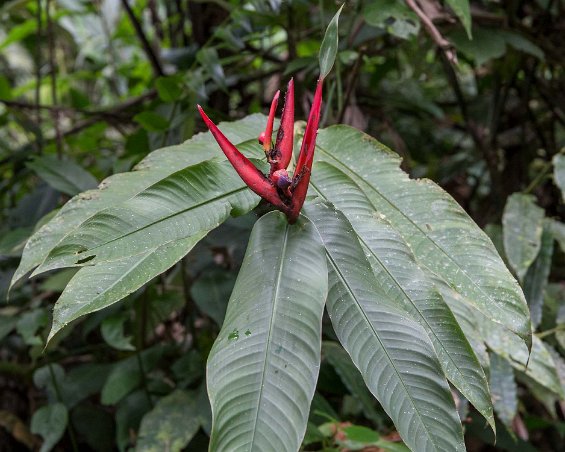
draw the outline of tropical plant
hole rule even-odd
[[[544,0],[514,3],[449,0],[351,0],[340,15],[340,46],[336,16],[323,41],[324,29],[339,1],[316,1],[24,0],[0,3],[0,200],[0,294],[11,284],[10,301],[0,307],[0,447],[51,450],[302,450],[315,451],[372,450],[416,450],[463,450],[491,450],[551,450],[563,441],[565,405],[564,177],[561,39],[563,3]],[[274,91],[290,78],[279,123],[275,118],[282,96]],[[269,115],[245,114],[269,109]]]
[[[240,150],[261,165],[261,154],[253,144],[259,117],[221,126],[226,135],[235,130],[238,149],[200,109],[203,118],[241,181],[225,161],[215,156],[208,136],[197,136],[180,147],[160,149],[144,159],[134,172],[110,177],[99,189],[78,195],[29,239],[13,283],[37,266],[32,275],[66,267],[79,267],[54,307],[50,342],[71,322],[115,303],[176,263],[212,230],[232,216],[245,215],[259,204],[254,192],[283,212],[263,214],[253,228],[243,263],[232,293],[223,325],[208,358],[207,381],[212,411],[211,450],[298,450],[303,440],[320,365],[322,319],[325,306],[336,335],[372,393],[396,425],[405,443],[414,451],[464,450],[463,432],[448,381],[479,411],[494,430],[493,410],[486,376],[477,355],[483,353],[483,342],[512,341],[525,349],[522,364],[526,364],[532,343],[529,314],[522,291],[498,255],[491,241],[449,195],[429,180],[411,180],[399,168],[399,157],[375,140],[350,127],[336,126],[317,132],[320,115],[322,84],[336,56],[338,12],[329,26],[320,54],[321,74],[292,178],[287,172],[294,140],[293,81],[289,83],[281,124],[274,147],[271,143],[278,93],[273,101],[266,128],[259,138],[271,169],[266,177]],[[479,324],[493,324],[492,333],[481,334]],[[308,186],[310,196],[303,208]]]

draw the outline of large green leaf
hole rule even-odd
[[[554,238],[558,243],[562,251],[565,252],[565,223],[560,222],[549,218],[545,218],[544,227],[551,233]]]
[[[165,271],[186,255],[206,233],[201,232],[193,236],[150,249],[143,253],[99,265],[87,266],[80,269],[70,281],[54,306],[52,327],[48,339],[49,342],[59,330],[72,321],[82,316],[102,309],[118,301],[139,288],[156,276]]]
[[[543,227],[544,210],[536,205],[535,198],[531,195],[519,193],[514,193],[509,197],[505,206],[502,220],[503,226],[503,236],[505,253],[511,266],[520,280],[522,281],[528,269],[537,256],[541,246],[541,239]]]
[[[33,415],[31,422],[31,432],[35,434],[39,435],[43,438],[43,442],[39,452],[49,452],[57,444],[64,434],[68,421],[68,411],[64,404],[60,403],[53,403],[39,408]]]
[[[46,155],[37,157],[26,165],[33,170],[44,180],[51,186],[61,192],[73,196],[79,193],[97,187],[97,180],[90,173],[74,162],[70,160],[60,160],[54,156]]]
[[[185,448],[200,428],[200,421],[198,417],[196,394],[181,390],[177,390],[160,399],[152,410],[144,416],[139,429],[139,436],[135,451],[140,452],[159,452],[163,451],[174,452],[179,452]]]
[[[349,356],[345,350],[335,342],[325,341],[322,345],[322,352],[324,357],[333,367],[343,383],[353,396],[357,398],[361,405],[365,416],[377,425],[381,425],[384,416],[377,411],[376,407],[376,403],[372,395],[367,388],[359,371],[352,362]]]
[[[420,28],[420,22],[417,15],[407,6],[405,2],[400,2],[396,0],[374,0],[365,3],[362,13],[367,23],[373,26],[382,28],[394,35],[403,39],[407,39],[412,35],[416,35]]]
[[[561,189],[563,202],[565,202],[565,154],[561,153],[554,156],[553,158],[554,172],[553,174],[556,185]]]
[[[98,212],[132,197],[159,181],[183,168],[214,157],[225,158],[223,154],[210,134],[206,133],[197,135],[181,145],[169,147],[152,152],[131,172],[114,175],[104,180],[97,189],[80,194],[71,199],[57,214],[53,219],[39,229],[26,244],[20,264],[12,279],[12,285],[43,261],[60,240],[80,224]],[[256,142],[255,138],[263,130],[266,118],[262,115],[252,115],[240,121],[221,124],[221,129],[236,145],[247,144],[247,150],[254,150],[248,146]]]
[[[344,213],[351,223],[360,242],[365,250],[379,284],[391,299],[412,315],[414,319],[422,325],[430,338],[446,376],[461,392],[485,417],[494,429],[494,421],[491,401],[486,377],[478,360],[452,312],[436,288],[433,281],[417,264],[410,249],[399,234],[388,224],[380,218],[361,189],[345,174],[332,165],[322,162],[317,165],[312,181],[313,187],[324,199],[333,199],[336,207]]]
[[[535,329],[540,324],[542,316],[542,312],[544,297],[552,262],[554,241],[554,237],[547,227],[544,227],[541,239],[541,247],[538,256],[528,270],[524,278],[524,292],[530,308],[532,324]]]
[[[471,22],[471,16],[470,9],[469,0],[446,0],[447,4],[452,8],[463,24],[469,38],[472,39]]]
[[[443,279],[432,273],[428,272],[427,276],[433,280],[436,287],[447,304],[455,316],[468,341],[471,345],[483,368],[488,368],[489,364],[489,359],[486,347],[477,319],[477,315],[482,315],[473,308],[472,304],[461,295],[450,287]]]
[[[368,388],[379,401],[394,422],[403,439],[411,449],[421,451],[461,451],[465,449],[461,426],[450,391],[432,345],[423,328],[411,319],[385,291],[379,284],[352,227],[343,214],[328,204],[318,201],[305,207],[305,215],[317,226],[325,246],[330,276],[327,308],[336,334],[362,375]]]
[[[289,225],[284,215],[273,211],[261,218],[254,227],[243,263],[230,299],[224,323],[210,354],[207,367],[207,381],[213,416],[210,450],[219,452],[240,450],[268,452],[298,451],[304,435],[311,401],[314,393],[320,362],[321,334],[321,321],[327,289],[327,269],[322,243],[316,230],[309,221],[301,216],[296,225]]]
[[[535,380],[542,386],[551,391],[557,395],[563,395],[555,363],[547,349],[543,341],[536,336],[533,336],[532,347],[530,353],[524,343],[519,337],[486,318],[487,317],[478,318],[478,323],[484,336],[487,338],[487,345],[492,351],[508,360],[516,370],[524,373],[529,377]]]
[[[489,238],[451,197],[433,182],[426,179],[412,181],[399,167],[401,158],[372,138],[353,128],[346,126],[334,126],[318,132],[316,160],[329,162],[343,171],[355,181],[366,194],[376,212],[385,219],[396,229],[411,248],[417,260],[442,278],[484,314],[515,332],[529,343],[531,336],[528,308],[521,289],[502,261]],[[318,170],[314,167],[313,174]]]
[[[518,404],[517,387],[512,367],[507,360],[495,354],[491,354],[490,359],[490,383],[495,411],[499,418],[505,425],[510,426],[517,412]]]
[[[179,171],[158,182],[137,195],[113,207],[109,207],[92,216],[64,238],[50,253],[43,264],[37,268],[34,274],[57,268],[73,266],[90,265],[113,261],[140,254],[175,241],[188,238],[217,227],[232,214],[242,214],[248,212],[257,205],[259,198],[251,192],[233,169],[229,162],[212,160],[199,163]]]

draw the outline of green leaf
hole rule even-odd
[[[534,196],[520,193],[514,193],[509,197],[505,206],[502,220],[503,228],[503,236],[505,253],[510,265],[518,277],[520,281],[522,281],[528,269],[535,259],[540,249],[543,226],[544,210],[537,206],[535,200]]]
[[[468,38],[472,40],[471,20],[471,16],[470,9],[469,0],[446,0],[446,3],[450,6],[461,21],[466,31]]]
[[[427,272],[427,276],[434,281],[435,286],[455,316],[458,322],[480,363],[483,368],[488,368],[489,360],[483,337],[481,333],[477,319],[477,315],[482,315],[473,308],[473,304],[457,292],[442,279],[431,272]]]
[[[256,206],[260,199],[245,185],[228,161],[206,161],[177,172],[164,179],[135,196],[114,207],[110,207],[92,216],[64,238],[51,252],[43,264],[35,271],[34,275],[56,268],[99,264],[103,262],[112,262],[136,255],[146,253],[151,249],[166,245],[176,241],[198,236],[218,226],[232,215],[240,215],[248,212]]]
[[[199,352],[193,349],[179,358],[171,367],[174,375],[177,382],[177,386],[184,387],[191,385],[201,378],[204,372],[205,363]]]
[[[483,317],[478,321],[484,336],[487,338],[487,344],[489,348],[497,354],[507,359],[512,365],[514,369],[524,373],[529,377],[535,380],[542,386],[551,391],[558,396],[562,396],[562,390],[556,368],[555,363],[545,345],[543,341],[534,335],[532,343],[531,354],[520,338],[487,318]]]
[[[37,173],[40,178],[47,182],[50,186],[63,193],[73,196],[79,193],[96,187],[98,184],[97,180],[88,172],[71,160],[61,160],[54,156],[47,155],[35,157],[32,161],[27,163],[27,166]]]
[[[81,439],[81,450],[95,450],[104,451],[115,450],[114,429],[115,431],[114,413],[110,413],[105,407],[89,403],[85,403],[76,407],[72,413],[72,423],[75,431]]]
[[[345,439],[341,440],[341,434],[335,441],[346,450],[365,450],[366,446],[375,446],[379,450],[394,452],[409,452],[409,449],[401,443],[392,442],[381,439],[380,435],[376,432],[364,426],[352,425],[340,428],[338,425],[338,432],[341,431],[345,435]],[[371,450],[371,447],[366,448]]]
[[[34,19],[29,19],[17,25],[9,27],[9,31],[2,42],[0,42],[0,51],[4,50],[8,46],[19,41],[21,41],[32,34],[36,32],[37,28],[37,22],[34,17]]]
[[[407,6],[405,2],[400,2],[396,0],[380,0],[378,1],[372,1],[367,3],[363,10],[363,15],[368,24],[377,27],[383,28],[389,33],[403,39],[407,39],[418,34],[420,27],[420,22],[416,14]]]
[[[365,443],[372,443],[376,442],[380,439],[380,435],[376,432],[366,427],[353,425],[343,429],[346,434],[348,439],[353,441]]]
[[[334,166],[324,162],[319,162],[313,175],[312,186],[324,199],[333,201],[336,207],[342,211],[352,224],[358,239],[365,251],[380,286],[395,303],[411,314],[414,320],[422,325],[430,338],[446,376],[479,411],[489,422],[494,431],[494,420],[486,377],[480,364],[451,310],[435,287],[434,283],[418,265],[409,247],[402,238],[389,224],[382,220],[360,188],[348,177]]]
[[[330,22],[326,30],[320,49],[319,54],[320,78],[323,79],[329,74],[334,64],[337,53],[339,37],[338,28],[339,16],[345,4],[344,2]]]
[[[162,346],[156,346],[151,348],[116,363],[109,375],[101,391],[101,403],[105,405],[112,405],[119,402],[141,384],[145,374],[150,372],[155,366],[166,349]]]
[[[457,30],[447,35],[448,39],[453,43],[457,49],[475,62],[477,66],[481,66],[492,59],[498,58],[502,56],[506,53],[506,41],[504,37],[495,30],[473,27],[472,33],[473,35],[472,41],[462,30]]]
[[[535,57],[541,60],[545,59],[544,58],[544,53],[542,49],[536,45],[531,41],[523,36],[517,33],[507,30],[497,30],[504,38],[507,44],[512,47],[516,50],[526,53]]]
[[[321,130],[318,134],[316,156],[318,161],[326,161],[346,173],[363,191],[380,218],[388,221],[410,247],[419,264],[425,266],[444,280],[476,308],[494,321],[515,332],[529,343],[531,336],[528,308],[523,293],[497,253],[489,238],[451,197],[433,182],[427,179],[413,180],[399,168],[400,157],[372,138],[351,127],[340,125]],[[318,171],[315,164],[313,175]],[[331,203],[339,200],[330,198]]]
[[[151,410],[151,403],[148,399],[146,393],[142,390],[138,390],[125,397],[119,404],[115,414],[116,436],[116,442],[120,452],[125,452],[130,450],[131,434],[132,431],[137,431],[140,423],[144,415]]]
[[[550,231],[544,226],[541,241],[541,247],[538,256],[528,270],[524,278],[524,292],[530,308],[532,324],[535,329],[540,324],[542,316],[542,311],[545,293],[545,289],[547,285],[552,262],[554,238]]]
[[[0,75],[0,99],[3,100],[12,100],[13,96],[12,93],[12,89],[9,80],[4,75]]]
[[[71,280],[55,304],[53,311],[53,320],[51,330],[48,337],[48,342],[63,328],[72,321],[82,316],[102,309],[115,303],[141,287],[156,276],[165,271],[185,256],[206,233],[202,232],[190,237],[150,249],[142,253],[100,265],[89,266],[81,268]]]
[[[145,129],[152,132],[159,132],[167,130],[169,127],[169,121],[162,116],[154,112],[149,111],[145,111],[137,114],[132,119],[139,124]]]
[[[200,428],[200,422],[196,414],[196,402],[194,394],[181,390],[177,390],[160,399],[152,410],[143,417],[139,431],[136,452],[159,452],[163,451],[178,452],[185,448]]]
[[[561,399],[565,398],[565,393],[560,381],[555,362],[543,341],[536,336],[534,336],[531,354],[526,368],[520,365],[513,364],[516,368],[524,372],[528,376],[532,378],[538,383],[551,391]]]
[[[490,384],[494,407],[496,413],[499,418],[506,426],[510,426],[517,412],[518,405],[517,388],[512,367],[506,359],[501,357],[496,354],[490,354]]]
[[[35,412],[31,420],[31,432],[35,434],[39,435],[44,439],[39,452],[49,452],[59,441],[62,438],[68,423],[68,413],[66,407],[61,403],[54,403],[42,407]]]
[[[232,272],[221,270],[214,270],[207,272],[195,281],[191,286],[191,295],[199,309],[204,313],[209,316],[220,326],[222,325],[224,318],[228,299],[236,281]]]
[[[42,340],[39,335],[42,328],[48,324],[48,314],[45,308],[37,308],[35,309],[26,311],[19,315],[16,327],[17,331],[22,337],[25,343],[30,346],[42,344]]]
[[[206,69],[211,79],[216,83],[218,87],[224,90],[227,90],[226,79],[216,48],[209,46],[208,47],[204,46],[197,52],[197,59],[201,66]]]
[[[31,234],[32,230],[28,226],[23,228],[16,228],[4,233],[0,240],[0,256],[4,256],[15,257],[21,256],[22,249],[25,243]]]
[[[54,246],[66,235],[83,222],[98,212],[132,197],[159,181],[184,168],[211,158],[226,158],[209,132],[195,136],[183,144],[154,151],[135,167],[135,171],[111,176],[101,183],[99,189],[79,194],[64,205],[54,218],[41,227],[29,240],[26,244],[20,264],[11,281],[11,287],[31,270],[42,263]],[[251,150],[256,150],[256,138],[264,128],[266,117],[257,114],[232,123],[220,123],[221,129],[232,142],[249,155]],[[260,156],[261,153],[257,152],[253,155]]]
[[[365,383],[391,418],[403,439],[411,449],[421,451],[437,451],[441,450],[460,451],[465,450],[461,425],[455,408],[453,399],[432,345],[423,328],[398,307],[378,283],[360,244],[355,238],[355,231],[343,214],[328,204],[319,201],[304,207],[305,215],[313,222],[320,233],[326,250],[330,275],[327,309],[335,331],[340,341],[363,376]]]
[[[383,416],[379,414],[375,406],[375,400],[367,388],[359,371],[352,362],[346,351],[336,343],[325,341],[322,345],[322,352],[325,359],[332,365],[342,381],[352,395],[358,399],[362,406],[365,416],[377,425],[382,424]]]
[[[183,91],[182,80],[181,76],[175,75],[170,76],[162,77],[157,78],[155,85],[159,96],[162,101],[167,102],[172,102],[179,101]]]
[[[128,319],[125,315],[121,314],[108,317],[104,319],[101,325],[101,334],[106,343],[117,350],[132,351],[136,348],[131,344],[132,336],[125,336],[124,331],[124,324]]]
[[[457,30],[449,34],[448,38],[454,43],[456,47],[468,57],[474,60],[477,66],[480,66],[492,59],[498,58],[506,54],[508,46],[520,51],[531,55],[541,60],[544,58],[544,52],[536,45],[521,35],[510,31],[490,28],[473,27],[473,40],[469,36]]]
[[[295,225],[289,225],[284,215],[279,212],[272,212],[262,217],[254,227],[243,263],[231,297],[223,326],[210,353],[207,366],[207,382],[213,416],[210,450],[285,451],[297,451],[305,433],[310,404],[314,393],[320,363],[321,321],[327,289],[327,271],[322,244],[316,230],[309,221],[301,217]]]
[[[565,154],[560,153],[554,156],[552,162],[553,162],[554,170],[553,175],[555,184],[560,188],[562,195],[562,199],[565,203]]]
[[[558,243],[562,251],[565,252],[565,223],[564,223],[548,218],[545,219],[544,229],[546,229],[551,233],[553,237]]]
[[[18,321],[18,317],[14,315],[15,316],[8,316],[0,315],[0,342],[9,334],[15,329]]]

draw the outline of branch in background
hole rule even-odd
[[[53,27],[53,22],[51,16],[51,0],[47,0],[46,5],[47,30],[48,38],[48,45],[49,51],[48,53],[50,69],[51,91],[52,103],[57,105],[57,87],[56,74],[55,51],[55,39]],[[63,147],[63,138],[61,134],[59,122],[59,112],[54,110],[53,109],[52,114],[56,138],[56,148],[58,157],[62,159]]]
[[[353,89],[357,80],[359,70],[364,53],[363,49],[360,49],[356,60],[352,69],[349,77],[344,100],[343,105],[338,117],[338,123],[342,123],[345,115],[346,110],[349,104]]]
[[[435,26],[431,20],[417,4],[415,0],[406,0],[407,5],[417,14],[430,37],[442,51],[450,64],[457,65],[457,56],[453,45],[445,38],[443,36]]]
[[[36,141],[38,154],[42,154],[43,143],[41,125],[42,121],[40,107],[39,109],[40,99],[41,73],[41,61],[42,23],[41,14],[42,16],[41,0],[36,0],[36,20],[37,24],[36,39],[36,53],[35,58],[36,72],[35,74],[36,80],[34,97],[36,106],[36,123],[38,132]]]
[[[103,30],[105,37],[106,43],[106,47],[108,51],[109,55],[109,65],[112,71],[112,75],[109,79],[109,85],[112,89],[114,93],[117,97],[120,97],[120,90],[118,84],[116,75],[118,71],[118,63],[117,65],[118,58],[115,51],[111,34],[110,27],[108,23],[106,15],[102,11],[102,0],[97,0],[95,3],[96,10],[100,20]]]
[[[140,41],[153,69],[155,76],[163,76],[164,72],[161,66],[160,62],[144,32],[142,28],[140,23],[128,3],[128,0],[121,0],[122,5],[126,12],[133,26]]]
[[[137,106],[145,101],[155,98],[157,94],[156,90],[152,89],[141,95],[130,99],[106,110],[91,110],[93,111],[71,109],[67,107],[42,105],[39,107],[51,111],[55,109],[67,112],[72,111],[92,115],[92,117],[77,122],[70,128],[60,132],[61,137],[66,137],[76,134],[102,120],[106,120],[111,126],[118,130],[117,121],[124,121],[123,115],[130,109]],[[6,106],[25,109],[35,109],[35,105],[23,102],[11,101],[2,101]],[[21,158],[20,152],[16,151],[0,161],[0,166],[14,159]],[[51,141],[57,138],[54,136],[45,137],[45,141]],[[126,118],[129,123],[133,115],[129,115]]]
[[[463,92],[459,84],[456,73],[447,56],[442,52],[440,56],[446,75],[447,80],[453,91],[463,119],[465,127],[472,139],[476,147],[482,154],[486,164],[492,182],[491,199],[494,201],[490,204],[492,208],[498,208],[500,203],[504,199],[501,195],[502,187],[501,175],[499,169],[499,158],[495,149],[487,145],[483,134],[472,119],[469,114]]]

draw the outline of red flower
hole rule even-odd
[[[323,78],[318,81],[313,103],[308,120],[298,160],[293,177],[288,174],[287,169],[291,159],[294,139],[294,84],[292,78],[288,84],[283,112],[276,141],[273,148],[272,139],[273,125],[280,92],[276,93],[272,102],[266,128],[259,137],[259,141],[262,145],[271,168],[268,177],[256,168],[222,133],[198,105],[199,112],[224,153],[242,179],[254,192],[286,214],[290,223],[294,223],[297,219],[305,199],[308,188],[313,160],[316,138],[320,118]]]

